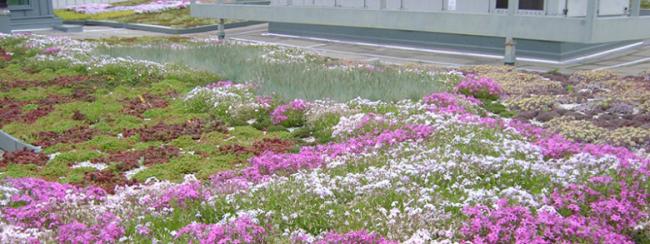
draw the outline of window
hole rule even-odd
[[[519,0],[519,9],[522,10],[544,10],[544,0]],[[496,4],[496,8],[499,9],[507,9],[508,7],[508,0],[497,0]]]
[[[14,6],[29,5],[29,0],[8,0],[8,5],[10,6]]]
[[[508,7],[508,0],[497,0],[496,4],[496,8],[499,9],[507,9]]]

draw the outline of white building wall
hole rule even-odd
[[[459,12],[478,13],[488,13],[490,12],[505,13],[505,9],[495,10],[496,0],[386,0],[386,10],[393,10],[424,11],[439,11],[443,10]],[[586,16],[586,8],[588,0],[549,0],[544,11],[530,11],[526,10],[520,11],[520,14],[549,15],[563,15],[568,3],[568,16],[575,17]],[[364,8],[364,0],[271,0],[271,5],[287,5],[291,3],[296,6],[335,7],[335,2],[337,7],[354,8]],[[629,7],[629,0],[600,0],[600,16],[622,15],[626,14]],[[381,0],[365,0],[365,5],[367,9],[380,9],[380,4]],[[60,1],[120,1],[118,0],[54,0],[55,2]]]

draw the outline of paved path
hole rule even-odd
[[[501,57],[493,55],[474,55],[446,50],[423,49],[372,44],[355,42],[347,42],[332,40],[267,34],[267,24],[257,25],[226,30],[227,39],[259,43],[267,43],[290,47],[300,48],[330,57],[356,61],[372,62],[377,61],[396,64],[413,63],[420,63],[448,67],[486,64],[497,65],[501,64]],[[650,70],[650,42],[645,42],[635,49],[613,55],[603,55],[591,61],[569,65],[523,61],[518,62],[518,67],[522,69],[542,71],[558,70],[564,72],[573,72],[579,70],[594,70],[611,69],[625,75],[634,75]],[[136,30],[118,29],[107,27],[84,27],[84,33],[67,33],[52,31],[37,31],[33,33],[60,36],[70,36],[74,38],[102,38],[114,36],[125,37],[152,36],[167,36],[163,34]],[[216,35],[216,31],[203,33],[186,35],[184,36],[207,37]]]

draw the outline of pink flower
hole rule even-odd
[[[442,113],[458,113],[462,114],[466,112],[465,108],[461,105],[459,99],[455,95],[448,93],[434,93],[424,97],[423,100],[427,105],[432,105],[429,110]]]
[[[503,92],[502,88],[493,80],[489,78],[485,77],[478,77],[474,75],[467,75],[461,82],[454,87],[454,91],[473,97],[477,98],[498,99]]]
[[[62,50],[60,48],[56,47],[49,47],[44,50],[43,49],[43,54],[53,55],[58,53]]]
[[[10,197],[11,205],[17,205],[20,207],[5,207],[0,210],[3,216],[8,222],[22,227],[35,228],[45,227],[52,228],[60,224],[60,217],[56,213],[56,204],[62,202],[66,201],[66,196],[76,194],[83,196],[86,200],[103,201],[106,195],[105,191],[96,187],[80,188],[71,185],[31,178],[21,178],[19,179],[10,179],[6,181],[9,185],[18,190],[18,192]]]
[[[111,213],[110,212],[106,212],[97,217],[97,224],[90,226],[84,224],[76,221],[61,226],[58,231],[57,240],[61,243],[114,243],[124,235],[125,231],[121,224],[121,220]]]
[[[316,244],[328,244],[332,243],[343,244],[391,244],[399,242],[387,240],[383,237],[375,233],[370,233],[365,230],[356,231],[350,232],[344,234],[340,234],[335,232],[329,232],[324,235],[323,238],[313,243]]]
[[[208,224],[192,223],[180,229],[176,234],[176,238],[186,236],[193,240],[198,240],[201,244],[216,243],[264,243],[266,232],[264,228],[256,224],[248,217],[244,216],[236,219],[234,221],[224,224]]]
[[[268,96],[257,96],[256,98],[256,102],[260,105],[265,108],[267,108],[271,107],[273,100],[273,98]]]
[[[229,80],[221,80],[223,81],[219,81],[211,83],[205,86],[207,88],[211,89],[215,88],[230,87],[234,85],[235,85],[235,83]]]
[[[238,172],[225,172],[217,174],[212,177],[212,185],[218,189],[230,189],[234,188],[239,190],[251,183],[263,181],[274,174],[283,173],[291,173],[303,169],[311,169],[324,166],[326,157],[331,158],[346,154],[357,154],[362,153],[409,140],[415,140],[427,138],[434,133],[433,127],[426,125],[407,125],[402,128],[382,132],[378,134],[370,134],[350,139],[345,142],[314,146],[302,147],[298,154],[268,152],[250,159],[250,166]]]
[[[204,200],[209,196],[209,193],[202,188],[201,182],[197,181],[189,182],[178,185],[166,190],[154,205],[155,209],[156,208],[170,207],[172,203],[177,204],[184,207],[186,203],[191,201]]]
[[[275,124],[279,124],[289,119],[289,117],[288,113],[291,112],[296,112],[300,113],[304,112],[307,108],[308,107],[308,103],[304,100],[296,99],[289,103],[278,106],[271,114],[272,122]]]

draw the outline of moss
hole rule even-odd
[[[125,129],[131,129],[141,127],[143,120],[134,116],[130,115],[119,114],[114,117],[108,117],[103,119],[94,125],[93,128],[97,129],[105,133],[121,133]]]
[[[223,145],[226,139],[231,136],[222,133],[220,132],[211,132],[203,135],[200,142],[201,144],[214,145],[214,146],[219,145]]]
[[[150,120],[146,123],[153,125],[161,122],[169,124],[178,124],[183,123],[189,120],[196,119],[208,119],[210,116],[206,113],[198,113],[186,110],[186,108],[181,99],[178,99],[171,102],[167,107],[163,108],[157,108],[146,110],[142,116]]]
[[[63,177],[67,176],[70,170],[69,167],[71,162],[64,160],[58,159],[56,159],[51,161],[41,170],[40,175],[48,179],[57,180]]]
[[[87,167],[83,167],[81,168],[77,168],[71,169],[69,175],[60,179],[59,181],[63,183],[82,183],[84,180],[85,173],[89,172],[93,172],[97,170],[95,168]]]
[[[120,103],[106,97],[98,97],[95,102],[74,102],[60,105],[56,108],[63,113],[71,115],[76,111],[78,111],[85,115],[87,120],[94,123],[99,122],[101,119],[114,114],[119,114],[122,109],[122,105]]]
[[[236,137],[249,138],[260,138],[263,136],[263,132],[254,128],[255,127],[247,126],[237,126],[239,127],[235,127],[228,133],[231,135]]]
[[[28,104],[24,106],[23,105],[22,110],[23,112],[32,111],[38,109],[39,106],[36,104]]]
[[[46,116],[39,119],[35,122],[26,127],[26,123],[15,122],[5,125],[2,129],[6,132],[10,134],[31,143],[35,139],[34,136],[35,133],[43,131],[53,131],[59,133],[83,124],[82,122],[66,118],[72,116],[64,116],[60,113],[53,112]]]
[[[136,12],[128,10],[122,11],[114,11],[95,14],[87,14],[79,13],[69,10],[54,10],[55,15],[63,20],[67,21],[84,20],[110,20],[126,16],[134,15]]]
[[[66,96],[71,94],[71,90],[66,88],[46,87],[35,87],[27,89],[17,88],[9,90],[10,91],[0,93],[0,97],[5,97],[14,99],[20,101],[30,101],[42,99],[46,98],[51,95]]]
[[[125,23],[137,23],[159,25],[181,28],[192,27],[213,24],[217,24],[216,20],[207,18],[199,18],[191,16],[188,8],[183,9],[174,9],[152,13],[137,13],[131,10],[127,10],[115,11],[91,14],[78,13],[70,10],[55,10],[55,15],[64,20],[104,20],[115,21]],[[116,6],[131,6],[140,4],[145,1],[125,1],[127,2],[115,3],[112,5]]]
[[[499,116],[508,118],[512,117],[517,114],[516,113],[512,111],[511,112],[508,108],[498,101],[494,101],[482,100],[482,104],[481,106],[488,111]]]
[[[152,177],[162,180],[181,181],[186,174],[194,174],[201,179],[205,179],[217,172],[225,170],[233,169],[237,160],[236,156],[228,155],[221,155],[216,157],[206,158],[200,157],[202,156],[185,154],[184,156],[172,159],[169,163],[155,165],[140,172],[135,175],[134,178],[139,181],[144,181],[149,178]]]
[[[151,147],[159,147],[163,145],[163,142],[159,141],[150,141],[148,142],[140,142],[133,144],[130,148],[134,150],[144,150]]]
[[[185,82],[175,79],[166,79],[159,82],[152,84],[149,90],[151,94],[163,96],[167,96],[171,93],[184,93],[190,90],[194,86]]]
[[[39,166],[32,164],[9,164],[0,175],[0,179],[9,178],[15,178],[34,177],[38,175]]]
[[[130,148],[132,143],[132,139],[120,139],[116,137],[112,136],[105,135],[97,136],[86,142],[78,145],[79,148],[83,148],[89,150],[97,150],[105,152],[114,152],[126,150]]]
[[[264,138],[269,138],[265,132],[258,130],[251,126],[239,126],[232,129],[234,130],[229,131],[229,136],[221,142],[222,145],[227,144],[238,144],[243,146],[247,146],[252,145],[253,142],[260,140]]]

